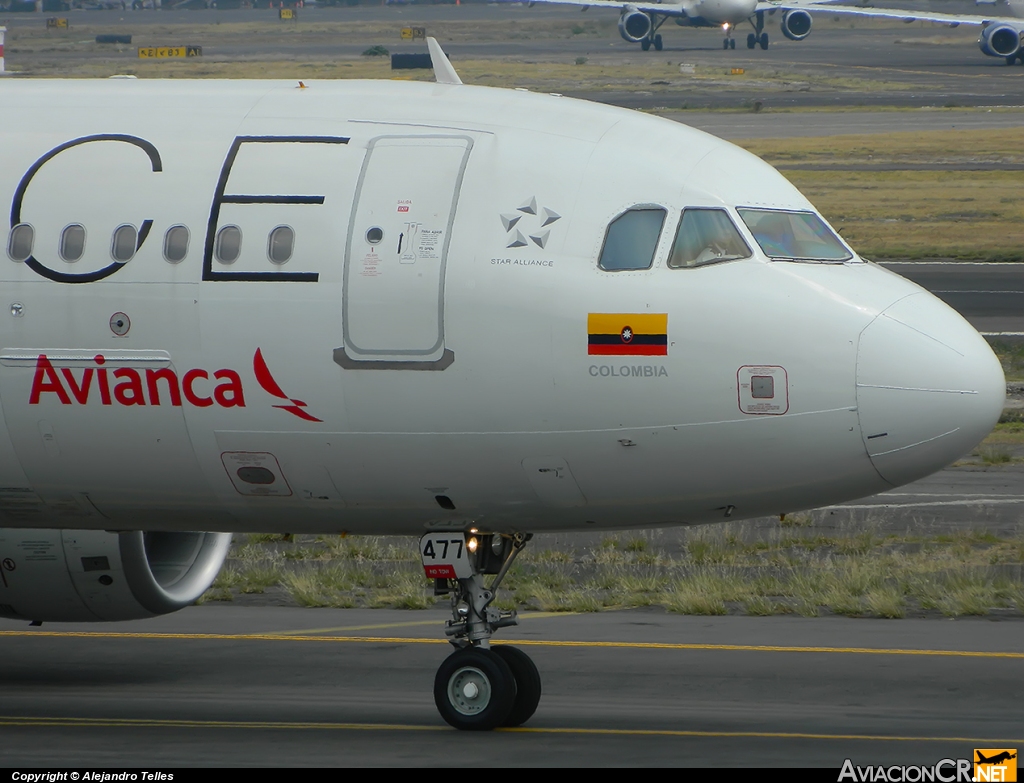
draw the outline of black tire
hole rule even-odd
[[[727,50],[729,47],[729,39],[724,39],[723,44],[723,49]]]
[[[651,47],[651,42],[649,38],[644,38],[641,42],[641,47],[644,52],[649,51]]]
[[[654,47],[656,51],[663,51],[663,40],[661,34],[656,34],[653,40]]]
[[[469,647],[453,652],[440,666],[435,677],[434,690],[435,703],[442,718],[450,725],[461,730],[488,731],[502,725],[512,708],[516,697],[515,679],[506,661],[491,650]],[[467,688],[470,684],[477,689],[477,696],[467,696]]]
[[[734,50],[735,48],[735,39],[730,39],[729,42],[729,48]]]
[[[541,696],[541,679],[538,669],[530,657],[518,648],[505,645],[496,645],[490,649],[505,661],[511,671],[516,683],[516,696],[511,710],[501,725],[512,727],[521,725],[531,718],[537,709]]]
[[[754,33],[749,33],[747,37],[747,49],[754,49],[757,44],[757,38]]]
[[[1017,57],[1016,53],[1015,55],[1010,55],[1005,58],[1008,65],[1014,65],[1016,61]]]
[[[764,33],[762,33],[758,42],[762,50],[767,50],[769,45],[769,40],[768,35],[765,31]]]

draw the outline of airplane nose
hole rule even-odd
[[[970,450],[991,431],[1003,410],[1006,382],[999,362],[985,340],[960,315],[932,295],[921,292],[900,299],[875,318],[861,333],[857,358],[857,401],[862,436],[870,459],[881,477],[894,485],[906,484],[940,469]]]

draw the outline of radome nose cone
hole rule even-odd
[[[1001,414],[1005,396],[1005,380],[1000,364],[985,340],[957,313],[929,293],[915,293],[900,300],[881,313],[860,335],[857,364],[857,398],[860,424],[867,452],[879,475],[894,485],[904,484],[939,470],[969,451],[991,431]]]

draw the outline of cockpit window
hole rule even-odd
[[[721,209],[688,208],[683,211],[672,253],[667,264],[672,268],[690,268],[727,261],[748,258],[753,254],[739,233],[726,211]]]
[[[666,215],[666,209],[653,207],[641,207],[629,210],[618,217],[609,225],[599,262],[602,269],[612,271],[646,269],[651,267]]]
[[[778,211],[738,207],[737,211],[766,255],[774,260],[841,262],[852,259],[852,254],[815,213],[803,211]]]

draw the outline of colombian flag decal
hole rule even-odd
[[[667,356],[667,314],[649,314],[589,313],[588,318],[588,355],[625,356]]]

